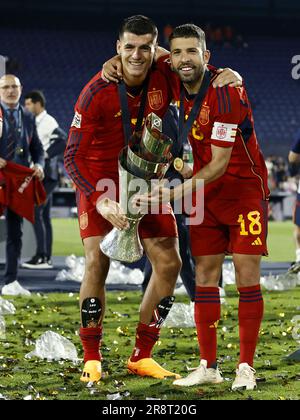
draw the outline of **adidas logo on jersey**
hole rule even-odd
[[[262,245],[261,239],[259,237],[254,241],[253,241],[251,245]]]

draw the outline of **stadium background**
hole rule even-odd
[[[84,2],[77,0],[54,0],[49,3],[32,0],[24,2],[10,0],[10,2],[0,1],[0,54],[11,58],[10,67],[17,72],[23,83],[25,92],[35,87],[44,90],[48,101],[48,111],[56,117],[63,128],[67,130],[73,115],[73,105],[82,87],[101,67],[102,63],[115,52],[115,44],[118,26],[123,18],[132,14],[142,13],[153,18],[159,27],[160,35],[160,43],[164,44],[164,27],[168,24],[173,26],[180,23],[192,21],[207,30],[207,36],[217,37],[216,41],[209,40],[208,45],[212,52],[211,63],[217,66],[229,66],[239,71],[245,78],[254,110],[257,134],[265,155],[286,155],[300,120],[299,96],[300,92],[300,80],[292,79],[292,57],[300,55],[300,3],[296,0],[254,0],[250,1],[216,0],[201,0],[145,1],[141,3],[131,0],[124,1],[120,0],[105,1],[89,0]],[[233,33],[231,42],[226,42],[224,34],[229,24]]]
[[[299,105],[300,81],[300,55],[300,3],[295,0],[254,0],[250,2],[242,0],[202,0],[144,1],[142,5],[136,1],[113,0],[109,1],[89,0],[82,2],[78,0],[54,0],[50,3],[31,0],[24,2],[13,0],[9,2],[0,0],[0,55],[7,57],[7,70],[17,74],[21,79],[25,92],[35,88],[42,89],[46,95],[48,112],[53,115],[67,132],[73,117],[73,106],[83,86],[101,67],[103,62],[115,53],[115,44],[119,24],[124,17],[139,13],[152,17],[158,25],[161,45],[166,46],[165,35],[169,25],[173,26],[185,22],[194,22],[206,30],[208,46],[212,53],[211,63],[222,67],[227,66],[237,70],[245,79],[254,112],[256,132],[270,170],[270,185],[274,199],[271,219],[280,220],[291,219],[296,187],[295,179],[290,179],[286,157],[296,132],[300,127],[300,109]],[[53,215],[65,215],[61,211],[55,214],[55,204],[68,206],[75,203],[69,195],[55,193]],[[64,254],[70,249],[59,246],[56,252],[56,245],[60,240],[56,235],[54,245],[55,253]],[[77,249],[81,247],[76,226],[67,237],[77,238]],[[61,187],[70,186],[62,170]],[[287,225],[287,236],[290,237],[291,226]],[[289,253],[293,248],[293,242],[289,241]]]
[[[113,54],[118,25],[123,18],[133,14],[142,13],[151,17],[157,22],[161,35],[160,42],[164,43],[163,32],[167,24],[174,25],[190,21],[220,34],[229,24],[235,34],[229,43],[218,37],[216,43],[212,38],[209,46],[213,54],[211,62],[218,66],[229,66],[239,71],[245,79],[252,101],[259,140],[265,155],[280,163],[274,176],[275,189],[280,189],[287,171],[286,157],[295,132],[300,126],[299,88],[300,79],[292,79],[292,57],[300,55],[300,3],[296,0],[254,0],[250,1],[210,0],[137,1],[53,0],[49,3],[33,0],[0,1],[0,54],[9,57],[9,69],[19,76],[26,92],[34,88],[42,89],[47,97],[49,113],[55,116],[63,128],[67,131],[73,116],[73,106],[82,87],[101,67],[102,62]],[[28,360],[23,357],[33,346],[33,341],[49,328],[71,340],[76,346],[81,357],[79,339],[76,331],[78,327],[77,294],[34,293],[31,297],[15,297],[13,301],[17,309],[16,315],[6,316],[7,330],[7,341],[0,342],[1,360],[0,368],[1,382],[0,399],[97,399],[109,399],[119,393],[123,399],[228,399],[234,400],[247,399],[299,399],[299,366],[286,363],[282,358],[298,348],[298,342],[293,339],[291,319],[299,310],[299,286],[290,292],[266,291],[266,315],[261,334],[263,336],[255,359],[261,381],[257,394],[230,393],[227,380],[219,388],[191,389],[180,392],[167,384],[149,379],[128,378],[124,366],[132,340],[140,297],[139,292],[117,292],[108,294],[106,333],[103,345],[105,379],[99,387],[83,388],[79,382],[80,367],[67,362],[53,363],[41,360]],[[194,366],[197,361],[197,343],[193,328],[188,329],[174,328],[165,330],[156,353],[161,360],[166,359],[170,369],[186,366]],[[220,360],[226,377],[233,377],[238,344],[236,331],[237,297],[233,285],[226,289],[227,305],[223,308],[222,329],[219,346]],[[76,219],[54,219],[54,255],[83,254]],[[292,221],[270,222],[269,248],[271,261],[287,261],[293,257]],[[22,278],[22,285],[33,291],[39,290],[41,279],[31,274]],[[55,283],[51,278],[44,287],[44,292]],[[68,290],[64,284],[64,291],[74,292],[74,284]],[[176,301],[187,302],[185,298],[179,296]]]

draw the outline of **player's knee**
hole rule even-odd
[[[180,256],[176,253],[171,257],[173,258],[168,257],[168,258],[161,256],[162,257],[156,259],[153,263],[153,270],[159,275],[173,277],[177,277],[180,272],[182,266],[182,262]]]
[[[85,266],[86,270],[90,270],[96,267],[100,267],[100,262],[99,253],[95,252],[90,252],[86,254],[85,261]]]
[[[239,266],[235,268],[236,280],[237,285],[240,287],[245,287],[255,285],[259,283],[260,279],[260,267],[255,265],[251,265],[247,266]]]
[[[196,267],[196,283],[198,286],[213,287],[217,287],[219,282],[220,276],[220,272],[219,268],[215,267],[209,267],[201,266],[201,265]]]
[[[258,274],[246,272],[242,273],[236,273],[236,283],[237,287],[250,287],[256,285],[260,283],[260,276],[258,272]]]
[[[106,277],[107,273],[109,269],[109,259],[106,257],[100,254],[97,249],[97,251],[91,252],[86,253],[85,262],[85,277],[98,279],[102,277]]]

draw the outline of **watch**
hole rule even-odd
[[[182,159],[178,157],[174,159],[173,164],[174,167],[176,171],[181,172],[184,166],[184,163]]]

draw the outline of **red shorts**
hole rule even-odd
[[[239,200],[205,200],[204,205],[204,219],[201,225],[190,226],[192,255],[196,256],[213,255],[224,253],[233,253],[255,255],[268,255],[266,241],[267,236],[268,206],[268,202],[259,199]]]
[[[85,195],[77,190],[76,199],[77,197],[77,203],[80,233],[82,239],[95,236],[105,236],[113,227],[110,222],[103,218],[97,211],[95,205],[86,199]],[[142,239],[150,238],[169,237],[178,237],[176,220],[173,212],[171,206],[169,206],[168,214],[148,214],[143,217],[139,225],[139,234]]]

